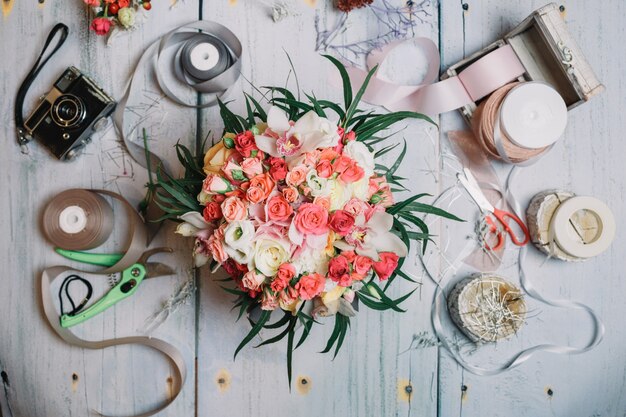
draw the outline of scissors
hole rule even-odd
[[[477,181],[468,168],[464,168],[463,173],[456,174],[458,179],[478,206],[482,213],[488,213],[492,214],[495,220],[490,216],[485,217],[487,224],[489,227],[489,232],[495,235],[497,240],[495,245],[489,245],[485,243],[486,248],[490,250],[499,250],[504,245],[507,233],[510,237],[512,242],[518,246],[524,246],[530,241],[530,234],[528,228],[520,218],[513,213],[495,208],[488,200],[479,186]],[[523,233],[523,239],[518,237],[509,225],[509,219],[513,220],[519,226]],[[497,226],[496,220],[501,224],[503,231]]]
[[[122,271],[117,282],[113,282],[112,288],[100,299],[87,309],[83,309],[92,295],[92,288],[88,281],[77,275],[72,275],[66,278],[60,289],[59,294],[61,305],[61,312],[60,323],[63,328],[75,326],[101,313],[122,300],[134,294],[144,279],[175,274],[171,267],[160,263],[148,262],[149,257],[157,253],[165,252],[172,253],[172,248],[156,248],[144,252],[138,261]],[[95,265],[108,267],[112,266],[122,258],[124,254],[103,254],[74,251],[57,248],[56,252],[65,257],[80,262]],[[76,307],[68,292],[68,284],[75,280],[80,280],[87,288],[87,294],[80,304]],[[64,288],[66,295],[72,306],[72,311],[64,314],[62,292]]]

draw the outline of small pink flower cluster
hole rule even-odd
[[[245,294],[259,301],[265,311],[279,308],[294,312],[303,300],[332,301],[341,297],[351,302],[364,280],[373,279],[374,272],[380,280],[388,279],[396,268],[400,257],[406,256],[407,247],[391,230],[394,218],[384,210],[394,203],[390,187],[385,178],[374,174],[373,153],[351,132],[345,132],[334,124],[330,130],[326,128],[326,120],[317,118],[319,129],[301,135],[295,122],[289,122],[287,131],[277,132],[264,124],[238,134],[228,134],[206,153],[204,170],[207,175],[198,199],[204,207],[202,214],[203,227],[194,227],[196,264],[213,261],[222,266]],[[312,139],[325,146],[301,152]],[[185,234],[187,222],[179,225],[179,233]],[[271,146],[259,146],[269,140]]]
[[[133,27],[135,23],[135,12],[141,7],[146,10],[151,10],[151,0],[84,0],[84,3],[91,7],[96,11],[96,17],[92,21],[89,28],[98,35],[106,35],[115,24],[127,29]]]

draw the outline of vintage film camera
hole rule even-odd
[[[90,142],[92,133],[105,127],[107,123],[107,118],[115,108],[116,102],[89,78],[74,67],[68,67],[54,85],[50,92],[43,96],[41,102],[23,124],[27,133],[48,147],[55,156],[62,160],[70,160],[76,157],[85,145]]]

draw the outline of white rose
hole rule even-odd
[[[345,146],[343,150],[343,154],[347,156],[356,161],[359,166],[363,169],[365,173],[365,177],[368,178],[373,175],[375,166],[374,157],[373,153],[369,151],[366,145],[361,142],[355,141],[350,142]]]
[[[297,274],[301,274],[308,271],[310,273],[315,272],[325,276],[327,274],[328,270],[329,257],[324,250],[314,249],[316,248],[307,247],[300,252],[298,257],[292,260],[292,262],[296,269]]]
[[[328,181],[330,190],[330,210],[333,211],[340,209],[349,201],[352,195],[352,192],[349,186],[346,186],[341,182],[335,179]]]
[[[224,249],[227,254],[236,261],[241,264],[247,264],[252,259],[253,251],[252,242],[255,232],[254,226],[252,222],[248,220],[242,220],[240,221],[233,221],[224,229],[224,238],[225,242]]]
[[[264,238],[259,238],[255,245],[254,254],[252,259],[254,267],[264,275],[270,277],[275,276],[280,265],[286,262],[290,259],[290,244],[283,240]]]
[[[315,197],[328,195],[330,193],[330,189],[329,184],[327,179],[318,176],[316,170],[312,169],[307,173],[306,180],[308,186],[311,190],[311,194]]]
[[[351,196],[360,200],[367,201],[368,192],[369,188],[369,178],[367,175],[359,181],[350,184],[350,194]]]

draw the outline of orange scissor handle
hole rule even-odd
[[[513,214],[509,212],[495,208],[493,214],[499,221],[504,229],[510,237],[513,243],[518,246],[523,246],[527,244],[530,240],[530,234],[528,229],[524,222],[520,218]],[[523,237],[518,238],[518,237],[509,224],[509,219],[514,221],[519,227],[523,233]]]
[[[491,251],[496,251],[502,248],[504,244],[505,240],[503,233],[499,229],[495,222],[491,216],[486,216],[485,220],[489,227],[489,231],[491,235],[495,236],[495,244],[488,244],[485,240],[485,248]]]

